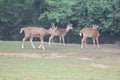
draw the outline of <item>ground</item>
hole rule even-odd
[[[8,42],[10,41],[1,43],[0,44],[4,46],[0,46],[0,71],[1,69],[0,76],[0,80],[25,80],[29,79],[30,80],[55,80],[61,80],[59,79],[66,80],[80,80],[80,78],[83,80],[119,80],[120,78],[119,76],[120,72],[120,45],[112,44],[101,44],[101,48],[93,48],[93,45],[91,44],[88,45],[88,48],[81,49],[79,44],[66,44],[65,46],[56,44],[51,46],[48,46],[48,43],[45,43],[46,50],[38,49],[32,49],[31,45],[30,47],[28,41],[26,45],[25,44],[25,49],[22,49],[20,45],[21,45],[21,42]],[[39,45],[37,41],[35,44],[36,46]]]

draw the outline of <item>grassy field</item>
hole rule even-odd
[[[65,46],[56,44],[54,44],[50,46],[48,46],[48,43],[45,43],[45,46],[46,50],[38,49],[32,49],[31,45],[27,41],[25,44],[25,49],[22,49],[21,46],[21,42],[19,41],[1,41],[0,44],[0,80],[120,80],[120,45],[108,44],[102,44],[100,48],[93,49],[92,45],[88,45],[88,48],[81,49],[79,44],[66,44]],[[34,42],[35,46],[39,46],[39,42]]]

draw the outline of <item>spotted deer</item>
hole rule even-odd
[[[65,41],[64,38],[66,34],[67,34],[69,30],[73,29],[72,24],[70,23],[68,23],[66,28],[56,28],[55,32],[50,36],[49,41],[49,46],[51,44],[51,40],[55,37],[53,36],[59,36],[59,41],[60,45],[62,42],[64,46],[65,45]]]
[[[42,46],[43,51],[45,49],[44,44],[44,38],[46,35],[50,35],[54,33],[53,32],[56,30],[54,29],[56,28],[52,27],[48,29],[46,29],[42,27],[35,27],[29,26],[31,27],[21,28],[20,33],[22,33],[24,31],[25,36],[24,37],[22,41],[22,48],[24,48],[24,43],[26,39],[30,38],[30,43],[32,46],[34,50],[36,48],[33,43],[34,42],[32,42],[34,37],[39,37],[41,41],[41,43],[39,47],[37,48],[41,48]]]
[[[95,44],[96,41],[98,47],[100,47],[99,44],[99,39],[98,39],[100,35],[99,31],[97,29],[98,25],[94,25],[94,23],[92,28],[84,28],[81,30],[80,31],[80,36],[84,36],[83,37],[81,41],[81,48],[83,48],[84,44],[86,47],[86,39],[89,37],[93,39],[94,49],[96,47]]]

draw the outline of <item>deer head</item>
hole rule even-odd
[[[97,29],[99,26],[94,24],[93,25],[93,29]]]
[[[67,29],[68,30],[73,29],[72,25],[74,24],[68,23],[67,26],[66,30]]]

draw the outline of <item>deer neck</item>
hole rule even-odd
[[[68,27],[65,29],[66,31],[67,32],[71,29]]]

